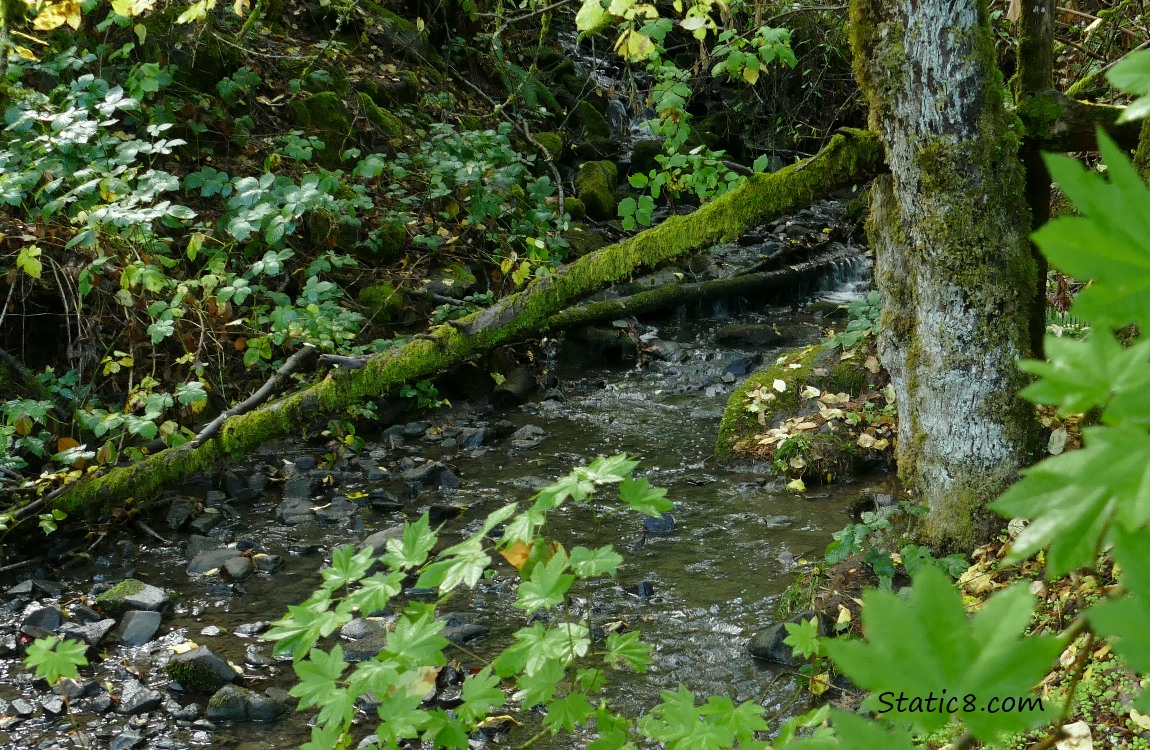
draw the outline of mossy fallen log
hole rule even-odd
[[[709,301],[772,291],[784,288],[828,270],[852,257],[852,252],[844,248],[778,270],[758,272],[702,282],[667,284],[629,296],[584,304],[569,308],[551,317],[546,326],[550,330],[584,326],[604,320],[650,312],[693,302]]]
[[[440,326],[404,345],[372,357],[361,369],[332,371],[321,381],[260,408],[228,419],[217,435],[198,446],[185,445],[169,449],[68,486],[52,499],[51,506],[71,514],[131,498],[142,502],[164,486],[246,454],[270,439],[295,434],[322,416],[341,413],[349,406],[391,393],[402,386],[454,366],[499,345],[545,329],[551,317],[591,293],[616,281],[718,242],[735,239],[747,229],[808,204],[812,200],[852,184],[867,181],[884,169],[883,150],[877,136],[863,130],[842,130],[814,157],[769,175],[754,175],[741,187],[686,216],[673,217],[658,226],[583,257],[486,310],[459,321],[459,326]]]

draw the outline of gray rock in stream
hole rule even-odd
[[[233,685],[226,685],[213,694],[207,705],[206,718],[211,721],[274,721],[292,709],[291,699],[287,692],[276,688],[268,688],[263,696],[249,689]]]
[[[120,691],[120,704],[116,712],[127,715],[135,715],[152,711],[162,704],[163,695],[157,691],[151,689],[136,679],[127,679]]]
[[[189,563],[186,569],[187,575],[202,575],[210,571],[222,568],[232,559],[241,556],[240,552],[233,548],[218,548],[203,551],[195,555]]]
[[[167,674],[187,689],[208,693],[218,690],[226,683],[232,683],[241,676],[229,662],[214,654],[208,647],[201,646],[182,653],[174,655],[165,667]]]
[[[125,645],[136,646],[142,645],[152,639],[160,627],[161,617],[160,613],[148,611],[129,611],[123,616],[118,633],[118,640]]]
[[[747,648],[752,656],[785,666],[798,666],[804,661],[795,657],[791,646],[787,645],[782,641],[789,636],[785,625],[809,621],[813,617],[818,621],[818,635],[825,636],[829,634],[830,628],[826,618],[812,610],[798,614],[786,621],[772,625],[757,632],[748,643]]]
[[[382,530],[375,532],[367,537],[360,543],[359,548],[361,550],[371,547],[374,551],[374,555],[378,557],[386,552],[386,545],[389,540],[394,539],[402,539],[404,527],[403,524],[395,524]]]
[[[546,435],[545,431],[537,425],[530,424],[522,427],[515,431],[511,436],[510,443],[513,448],[519,450],[527,450],[539,447],[545,439]]]

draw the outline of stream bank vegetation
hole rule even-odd
[[[1150,52],[1135,53],[1105,71],[1146,17],[1127,3],[1070,24],[1048,3],[1009,7],[1025,32],[1015,60],[1017,109],[1006,110],[986,4],[961,2],[966,61],[954,58],[981,139],[976,147],[923,127],[899,89],[900,41],[929,56],[931,47],[897,20],[907,4],[850,3],[856,66],[877,132],[822,127],[816,156],[768,175],[726,164],[717,143],[692,145],[679,124],[692,114],[681,65],[654,78],[653,94],[683,99],[651,168],[636,173],[623,219],[654,218],[656,196],[714,198],[699,210],[556,266],[577,244],[556,154],[611,164],[610,109],[576,93],[588,79],[541,44],[555,9],[533,9],[480,34],[478,5],[443,23],[411,22],[374,3],[288,8],[257,2],[242,20],[206,1],[185,7],[4,4],[0,32],[0,83],[7,104],[0,181],[6,285],[3,318],[4,450],[5,525],[56,522],[145,499],[161,485],[214,466],[273,436],[329,429],[354,450],[353,420],[373,413],[365,401],[403,392],[431,406],[440,396],[420,381],[539,330],[595,289],[728,238],[828,191],[870,178],[890,164],[871,218],[883,305],[876,359],[888,369],[902,420],[897,438],[863,429],[854,440],[897,447],[903,472],[921,487],[941,444],[979,451],[968,420],[933,403],[927,420],[905,408],[937,373],[961,379],[967,359],[944,357],[925,371],[939,329],[934,291],[950,282],[999,281],[988,254],[1004,236],[1013,250],[1003,307],[942,305],[964,332],[962,357],[983,345],[997,375],[999,414],[974,410],[993,438],[993,416],[1017,415],[1019,379],[1002,348],[1047,355],[1024,366],[1037,378],[1020,395],[1052,410],[1049,453],[991,507],[1018,522],[960,575],[953,555],[902,542],[880,510],[838,536],[832,557],[850,551],[885,585],[837,611],[833,630],[866,638],[825,639],[816,622],[793,624],[786,643],[813,662],[806,684],[825,695],[830,664],[863,690],[924,695],[942,690],[983,700],[1040,692],[1045,708],[1015,713],[888,712],[878,716],[819,708],[778,725],[757,703],[672,692],[639,720],[612,712],[605,690],[614,667],[643,669],[648,649],[624,623],[600,634],[569,592],[576,581],[610,576],[619,560],[611,548],[569,550],[542,535],[548,511],[617,484],[624,504],[655,516],[670,506],[624,456],[596,460],[537,493],[527,511],[506,505],[465,541],[439,550],[427,519],[409,525],[381,558],[339,549],[317,595],[291,609],[272,635],[294,655],[302,707],[320,710],[310,749],[345,747],[359,734],[357,697],[373,695],[377,747],[397,747],[413,739],[459,749],[510,700],[546,711],[541,734],[594,728],[596,750],[653,740],[669,747],[907,748],[951,739],[955,748],[1007,742],[1048,747],[1084,731],[1097,745],[1138,747],[1150,708],[1136,677],[1150,671],[1145,625],[1150,614],[1147,486],[1147,270],[1150,191],[1128,158],[1150,90]],[[584,1],[574,22],[591,37],[605,33],[626,58],[664,65],[677,39],[715,42],[707,83],[733,77],[755,84],[767,63],[799,57],[793,37],[771,32],[760,5],[735,8],[751,32],[726,38],[726,4],[692,4],[675,24],[644,3]],[[447,661],[432,604],[404,600],[407,583],[447,596],[484,576],[496,553],[519,573],[519,608],[533,619],[494,662],[471,659],[455,705],[422,705]],[[1044,162],[1078,215],[1059,218],[1033,235],[1044,257],[1030,257],[1021,194],[1042,195],[1029,150],[1072,143],[1101,148],[1106,177],[1063,157]],[[1099,58],[1098,77],[1141,99],[1122,107],[1066,108],[1042,91],[1059,23],[1063,63]],[[987,522],[975,512],[1012,479],[1020,440],[1010,440],[1009,477],[965,475],[959,505],[930,501],[928,539],[966,540]],[[1033,319],[1007,330],[1002,311],[1046,306],[1046,260],[1086,285],[1069,310],[1086,335],[1035,341]],[[829,423],[868,385],[788,383],[782,372],[748,393],[740,417],[762,413],[783,394]],[[352,669],[326,637],[355,611],[373,612],[394,601],[405,610],[380,657]],[[805,420],[761,425],[760,444],[789,472],[813,466]],[[52,681],[84,664],[72,643],[37,643],[29,663]],[[582,208],[610,206],[619,171],[598,166]],[[535,19],[528,55],[508,61],[510,27]],[[305,388],[300,353],[339,368]],[[262,381],[262,391],[297,390],[270,406],[238,409]],[[1081,447],[1053,435],[1082,413]],[[995,183],[1006,215],[982,210]],[[1137,164],[1145,165],[1150,133],[1144,125]],[[1106,714],[1090,698],[1118,692]],[[835,369],[799,359],[786,370]],[[470,75],[490,63],[500,81]],[[349,63],[361,43],[369,63]],[[942,247],[942,263],[921,249]]]

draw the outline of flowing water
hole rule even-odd
[[[821,337],[821,321],[784,307],[730,314],[723,305],[679,315],[646,332],[678,346],[675,361],[585,363],[586,353],[552,348],[547,355],[559,382],[543,399],[506,414],[479,414],[461,408],[429,419],[432,428],[509,417],[513,427],[536,424],[545,434],[539,446],[521,451],[498,441],[472,455],[423,443],[375,453],[374,463],[387,469],[382,479],[369,482],[353,471],[334,475],[338,490],[317,485],[317,506],[338,494],[401,489],[394,477],[410,455],[444,460],[462,480],[462,487],[442,497],[435,490],[399,511],[380,514],[364,508],[347,526],[285,525],[276,521],[277,491],[267,490],[246,501],[219,505],[227,520],[213,532],[218,537],[250,542],[287,560],[281,571],[230,584],[217,576],[189,577],[184,571],[189,555],[178,545],[126,541],[87,570],[73,570],[74,580],[116,581],[130,574],[178,593],[178,602],[156,641],[138,649],[116,649],[102,668],[129,668],[160,684],[154,653],[189,638],[238,663],[253,640],[230,635],[237,625],[275,619],[311,593],[330,549],[405,518],[414,519],[430,505],[447,504],[468,508],[444,527],[447,543],[473,530],[476,519],[512,500],[528,500],[534,489],[597,455],[627,453],[641,460],[639,472],[670,492],[676,529],[668,535],[643,535],[640,515],[619,511],[608,495],[596,498],[595,513],[587,506],[563,508],[549,523],[550,535],[567,546],[613,544],[625,557],[617,579],[574,598],[575,610],[592,606],[596,624],[623,621],[654,646],[654,664],[646,675],[619,674],[611,693],[623,711],[634,716],[658,702],[658,692],[683,684],[698,695],[717,693],[777,709],[792,696],[791,679],[774,680],[779,669],[750,658],[744,647],[752,632],[772,622],[774,602],[806,560],[819,558],[833,531],[848,523],[850,508],[881,487],[882,478],[792,494],[764,466],[721,467],[711,460],[714,439],[730,385],[721,374],[757,358],[773,359],[778,350],[729,350],[714,344],[713,329],[729,322],[777,322],[807,330],[809,342]],[[469,611],[492,632],[467,648],[488,658],[510,642],[510,634],[526,622],[514,602],[513,570],[501,564],[497,577],[440,609]],[[303,714],[271,724],[240,724],[206,732],[172,728],[170,746],[204,745],[239,749],[299,747],[308,732]],[[241,473],[266,472],[290,458],[314,454],[316,446],[289,442],[273,445],[243,464]],[[281,663],[270,668],[248,669],[247,681],[255,688],[292,685],[290,665]],[[553,741],[552,747],[582,747],[587,739],[576,736]],[[207,485],[183,487],[183,491],[207,497]],[[453,651],[453,657],[472,667],[473,657]],[[512,734],[512,740],[529,737],[530,725]],[[840,293],[857,279],[836,280]]]

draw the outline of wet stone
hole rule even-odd
[[[29,700],[22,698],[17,698],[11,702],[10,707],[11,712],[15,715],[22,718],[27,718],[33,716],[36,711],[36,706]]]
[[[202,534],[207,534],[222,522],[222,515],[216,508],[208,508],[200,515],[190,521],[189,526],[193,531]]]
[[[765,520],[768,528],[781,528],[790,526],[794,524],[794,518],[784,515],[777,516],[773,516]]]
[[[369,547],[373,548],[375,556],[383,555],[386,551],[386,545],[389,540],[396,539],[402,539],[404,529],[403,524],[395,524],[386,528],[371,534],[360,543],[359,547],[360,551]]]
[[[285,524],[294,525],[307,522],[313,519],[311,498],[285,498],[277,508],[277,518]]]
[[[306,500],[310,503],[313,492],[313,483],[309,479],[302,477],[292,477],[285,482],[283,488],[282,496],[284,500]]]
[[[75,620],[82,623],[93,623],[102,620],[104,616],[93,609],[82,605],[75,605],[70,609],[71,617]]]
[[[430,422],[422,421],[417,421],[406,424],[403,428],[402,434],[406,437],[411,438],[421,437],[431,426]]]
[[[313,456],[299,456],[294,461],[296,468],[301,471],[309,471],[315,468],[317,464],[316,458]]]
[[[145,738],[138,730],[128,729],[122,732],[112,739],[108,746],[110,750],[129,750],[142,744]]]
[[[238,625],[233,629],[234,634],[241,637],[251,637],[259,634],[265,631],[268,627],[267,621],[258,621],[251,623],[246,623]]]
[[[64,713],[65,709],[65,702],[63,696],[50,696],[45,698],[41,701],[41,705],[45,713],[51,716],[58,716]]]
[[[274,662],[264,654],[260,648],[254,644],[250,644],[245,648],[244,659],[244,663],[250,666],[261,668],[271,666]]]
[[[208,637],[216,637],[222,634],[224,630],[218,626],[214,625],[205,626],[201,631],[201,635]]]
[[[410,469],[403,471],[402,476],[403,480],[412,486],[419,487],[427,487],[437,483],[440,475],[444,469],[443,465],[437,462],[429,461]]]
[[[325,506],[316,509],[315,516],[321,523],[336,524],[345,523],[358,513],[358,506],[348,498],[340,496],[335,498]]]
[[[95,714],[103,714],[109,711],[112,706],[112,698],[106,693],[101,693],[90,698],[80,701],[79,706],[81,710]]]
[[[118,637],[121,643],[132,646],[139,646],[151,640],[158,630],[161,623],[161,614],[153,611],[129,611],[123,616],[118,633]]]
[[[263,473],[255,473],[248,478],[248,487],[252,493],[261,493],[266,490],[270,479]]]
[[[404,504],[395,494],[380,488],[372,490],[369,495],[369,503],[372,508],[378,511],[385,512],[395,512],[403,509]]]
[[[171,530],[176,531],[180,530],[191,518],[195,511],[195,503],[191,498],[183,497],[177,497],[172,500],[166,519],[166,523]]]
[[[444,469],[440,476],[440,487],[443,489],[448,489],[453,490],[458,489],[462,486],[462,482],[456,474],[449,469]]]
[[[68,623],[61,627],[59,632],[67,637],[82,641],[91,646],[97,646],[116,625],[116,619],[108,618],[92,623],[79,624],[75,623]]]
[[[63,623],[63,614],[59,608],[50,606],[37,609],[25,616],[21,624],[21,630],[26,633],[28,628],[39,628],[44,630],[53,631]]]
[[[153,710],[160,706],[163,697],[161,693],[151,689],[135,679],[129,679],[124,684],[121,690],[120,706],[117,710],[120,714],[133,715],[145,713]]]
[[[202,706],[197,703],[192,703],[178,708],[170,713],[173,719],[177,721],[193,722],[200,716],[203,710]]]
[[[647,533],[656,535],[663,534],[669,534],[675,531],[676,526],[675,521],[672,515],[668,513],[664,513],[657,517],[645,517],[643,521],[643,527]]]
[[[202,551],[194,556],[186,568],[187,575],[201,575],[224,566],[230,560],[241,555],[236,549],[226,548],[216,548]]]
[[[250,576],[254,569],[254,565],[250,557],[238,556],[230,559],[225,563],[224,568],[225,572],[234,580],[244,580]]]
[[[792,647],[784,643],[789,634],[785,628],[786,624],[797,624],[815,618],[818,623],[818,634],[823,637],[829,634],[828,624],[825,618],[812,610],[796,615],[785,622],[781,622],[770,626],[759,631],[752,637],[747,646],[748,650],[753,656],[785,666],[797,666],[803,662],[794,656]]]
[[[342,627],[339,634],[344,638],[351,640],[359,640],[384,630],[386,626],[386,621],[374,618],[355,618]]]
[[[273,573],[284,565],[284,560],[280,555],[272,554],[261,554],[252,555],[251,560],[257,570],[266,573]]]
[[[519,450],[526,450],[535,448],[542,444],[546,436],[545,430],[536,425],[530,424],[522,427],[514,432],[511,436],[510,442],[512,447]]]
[[[226,683],[234,682],[239,676],[238,672],[225,660],[215,654],[208,647],[201,646],[183,653],[174,655],[165,668],[165,672],[186,689],[209,693],[216,691]]]

